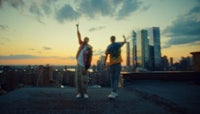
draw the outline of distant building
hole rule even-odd
[[[142,30],[141,33],[142,40],[143,46],[142,44],[143,48],[141,49],[143,49],[142,53],[143,51],[142,56],[143,54],[142,59],[143,66],[145,69],[149,69],[150,65],[149,62],[150,64],[150,58],[149,47],[149,43],[148,34],[147,30]]]
[[[137,56],[136,45],[137,47],[136,42],[136,32],[134,31],[132,31],[132,37],[130,43],[130,64],[133,68],[134,71],[135,69],[136,68],[138,63],[137,62]]]
[[[169,66],[169,70],[172,71],[176,70],[176,68],[174,64],[173,57],[170,57]]]
[[[98,72],[102,71],[104,66],[103,67],[104,64],[105,56],[101,55],[98,61],[97,62],[97,70]]]
[[[133,32],[133,37],[131,41],[131,55],[132,59],[131,57],[132,62],[131,62],[134,68],[138,67],[149,68],[149,45],[148,34],[147,30],[140,30],[142,31]]]
[[[127,42],[126,45],[126,57],[127,55],[126,59],[127,57],[126,61],[126,65],[129,66],[130,66],[130,42]]]
[[[104,68],[104,66],[105,56],[101,55],[99,58],[99,60],[97,62],[97,72],[95,72],[91,78],[91,79],[93,82],[93,84],[95,84],[103,86],[109,86],[110,84],[110,75],[109,70],[109,66],[106,62],[106,68]]]
[[[170,61],[169,65],[170,67],[173,66],[173,57],[170,57]]]
[[[126,66],[124,67],[122,67],[122,71],[128,72],[132,71],[131,61],[130,52],[131,54],[130,49],[130,42],[127,42],[126,45]]]
[[[193,62],[192,60],[193,66],[193,70],[196,72],[200,72],[200,59],[199,61],[200,57],[200,51],[196,51],[198,52],[193,52],[189,53],[192,54],[192,58]]]
[[[179,67],[181,71],[188,71],[193,70],[193,66],[192,57],[188,57],[190,56],[186,57],[182,57],[179,63],[180,63],[180,66]]]
[[[193,67],[194,67],[193,58],[188,56],[189,57],[182,57],[180,61],[173,64],[174,70],[179,71],[193,71],[194,70]]]
[[[169,69],[169,64],[167,56],[163,56],[162,59],[162,70],[164,71],[168,71]]]
[[[150,62],[152,70],[162,70],[160,69],[161,67],[161,53],[160,38],[160,31],[159,27],[153,27],[149,29],[148,32],[149,39],[150,51]]]
[[[134,30],[132,33],[132,37],[130,43],[130,60],[131,66],[135,69],[139,67],[140,68],[152,70],[161,70],[162,61],[161,56],[160,39],[160,32],[159,27],[153,27],[147,30],[143,29],[135,32]]]

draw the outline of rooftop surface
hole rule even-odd
[[[119,96],[114,100],[110,100],[106,97],[110,92],[110,88],[99,88],[89,87],[88,91],[89,95],[89,99],[76,99],[75,97],[76,93],[75,88],[71,87],[60,88],[46,87],[41,88],[31,87],[26,87],[14,90],[5,94],[0,96],[0,110],[1,114],[172,114],[199,114],[200,112],[199,105],[200,107],[200,85],[190,82],[167,81],[151,80],[136,80],[124,87],[119,89]]]

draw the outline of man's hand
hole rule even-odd
[[[123,35],[123,38],[125,38],[125,35]]]
[[[85,69],[83,69],[82,72],[83,75],[86,75],[87,74],[87,70]]]
[[[124,43],[126,43],[126,39],[125,35],[123,35],[124,41]]]
[[[77,30],[78,32],[79,28],[79,24],[76,24]]]

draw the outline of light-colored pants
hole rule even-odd
[[[87,74],[83,75],[82,72],[84,69],[85,68],[79,65],[77,65],[76,68],[75,77],[75,81],[77,92],[81,94],[87,93],[88,82],[89,80],[88,71]]]

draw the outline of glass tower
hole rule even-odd
[[[147,30],[143,30],[141,31],[142,45],[142,51],[143,49],[142,54],[142,64],[143,62],[142,66],[147,69],[149,69],[149,63],[150,59],[149,54],[149,43],[148,34]]]
[[[159,27],[153,27],[148,30],[149,42],[150,48],[149,46],[150,50],[150,64],[153,69],[151,70],[160,70],[161,66],[161,55],[160,40],[160,31]]]
[[[131,61],[133,68],[138,67],[142,67],[148,69],[149,67],[150,60],[149,53],[149,47],[148,32],[147,30],[143,30],[135,32],[133,30],[133,35],[131,41],[131,57],[132,63]]]
[[[135,68],[137,65],[137,57],[136,44],[136,32],[134,31],[132,31],[132,37],[130,43],[130,62],[132,67]]]

